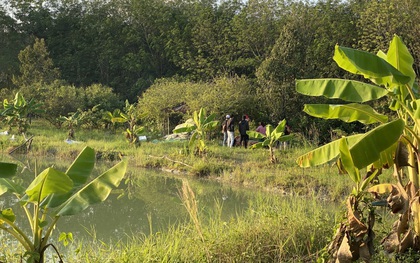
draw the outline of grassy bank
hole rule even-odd
[[[120,131],[76,130],[76,142],[66,143],[66,132],[50,126],[44,122],[34,122],[30,133],[35,135],[29,152],[24,158],[36,158],[40,156],[54,156],[64,161],[73,159],[86,145],[95,149],[100,160],[112,161],[123,156],[129,159],[130,167],[145,167],[162,169],[171,173],[216,180],[222,183],[250,189],[262,189],[275,195],[262,196],[257,202],[250,204],[248,211],[229,220],[221,220],[217,212],[206,220],[199,214],[200,208],[195,201],[193,193],[183,198],[184,204],[190,215],[190,222],[173,225],[168,231],[160,232],[147,236],[140,233],[133,233],[129,240],[109,243],[94,238],[70,246],[65,254],[66,262],[315,262],[318,257],[324,253],[323,249],[329,242],[337,225],[341,220],[344,199],[351,191],[352,183],[348,176],[338,174],[335,167],[326,165],[318,168],[303,169],[298,167],[295,162],[296,158],[311,148],[300,141],[294,141],[294,146],[285,151],[277,148],[276,155],[280,161],[276,164],[270,164],[267,149],[250,150],[252,149],[222,147],[218,140],[211,141],[206,157],[198,157],[188,153],[185,141],[150,140],[137,147],[128,144]],[[3,152],[6,157],[8,151],[21,144],[23,139],[17,137],[13,142],[10,135],[0,137]],[[378,229],[378,242],[385,229]],[[389,180],[391,175],[384,175],[382,180]],[[324,200],[330,205],[323,205]],[[5,258],[0,260],[8,262]]]

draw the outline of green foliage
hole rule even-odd
[[[278,160],[274,153],[274,148],[279,141],[280,143],[288,141],[294,138],[292,134],[285,135],[284,133],[286,126],[286,120],[284,119],[274,128],[270,124],[266,125],[266,136],[260,133],[255,131],[247,131],[247,134],[252,138],[258,139],[262,140],[262,141],[252,145],[250,149],[256,149],[265,147],[269,147],[270,157],[270,163],[277,163]]]
[[[139,145],[140,141],[139,140],[139,136],[145,131],[145,127],[138,125],[139,120],[146,117],[146,113],[141,114],[138,110],[136,103],[130,104],[127,100],[123,111],[119,110],[115,110],[113,113],[109,112],[105,112],[105,118],[111,121],[113,124],[118,123],[123,123],[127,125],[125,133],[126,137],[130,144]]]
[[[207,148],[206,143],[207,137],[207,133],[211,131],[216,129],[219,123],[219,122],[214,120],[216,116],[214,113],[206,117],[206,110],[202,107],[199,112],[195,111],[192,119],[188,119],[186,122],[175,127],[173,131],[175,133],[191,133],[189,144],[189,148],[190,150],[194,149],[194,152],[201,156],[206,153]]]
[[[418,87],[415,81],[416,75],[413,69],[413,59],[407,48],[398,36],[394,36],[387,53],[380,51],[376,55],[366,52],[336,45],[334,59],[340,67],[351,73],[361,75],[375,85],[367,85],[353,81],[338,79],[302,80],[296,82],[298,92],[315,96],[325,96],[329,98],[337,98],[356,103],[331,105],[315,105],[305,108],[306,112],[313,116],[328,119],[338,119],[349,122],[356,121],[366,124],[377,123],[380,124],[364,134],[347,136],[316,149],[298,158],[297,163],[303,167],[317,165],[336,160],[341,171],[348,174],[355,184],[352,194],[348,199],[347,212],[347,223],[355,222],[355,215],[369,210],[370,215],[357,221],[357,227],[349,228],[343,223],[332,244],[330,252],[334,258],[342,256],[350,260],[357,259],[359,256],[368,259],[373,251],[372,235],[374,218],[372,206],[363,207],[358,205],[373,197],[367,197],[367,187],[374,177],[380,174],[383,168],[394,167],[397,180],[396,184],[385,184],[373,186],[368,190],[378,195],[389,193],[387,201],[393,212],[402,215],[388,236],[382,242],[387,253],[396,252],[404,253],[408,248],[420,249],[419,243],[415,241],[420,234],[418,197],[419,179],[418,170],[411,167],[419,165],[416,155],[419,143],[418,126]],[[368,105],[361,105],[357,103],[381,98],[388,95],[390,103],[389,108],[399,114],[397,119],[388,121],[387,117],[378,113]],[[357,236],[360,229],[365,229],[367,233],[359,236],[364,242],[360,243],[346,238],[340,240],[344,235]],[[340,246],[342,242],[347,242],[353,247],[352,251]],[[366,169],[366,175],[362,181],[361,169]],[[408,181],[403,179],[404,168],[408,176]],[[401,235],[411,236],[404,240],[399,239]],[[363,246],[368,245],[369,251],[364,250]],[[397,205],[393,200],[401,198]]]
[[[84,119],[84,117],[81,111],[79,109],[78,111],[71,113],[70,112],[68,116],[60,116],[58,119],[62,124],[63,125],[69,129],[67,140],[71,140],[75,139],[75,131],[74,129],[79,126]]]
[[[139,101],[139,107],[142,112],[148,113],[147,118],[148,122],[155,124],[160,130],[171,130],[180,120],[185,113],[197,111],[204,107],[209,111],[221,116],[227,113],[234,114],[241,114],[245,112],[252,116],[257,114],[258,110],[257,99],[253,91],[253,87],[251,82],[245,78],[235,77],[220,77],[209,83],[180,82],[172,80],[159,80],[143,94]]]
[[[21,93],[17,92],[14,99],[11,103],[6,99],[4,100],[3,105],[3,109],[0,113],[0,115],[5,123],[11,129],[16,126],[19,134],[25,134],[25,133],[29,127],[31,122],[31,118],[36,114],[41,113],[40,106],[41,108],[41,104],[36,102],[32,99],[27,102]]]
[[[88,109],[92,108],[100,104],[101,109],[108,111],[121,107],[123,104],[119,97],[114,93],[112,88],[99,84],[92,84],[84,89],[84,99],[83,108]]]
[[[11,208],[6,208],[0,211],[0,229],[10,234],[22,245],[26,252],[25,255],[27,262],[44,262],[44,253],[47,248],[54,245],[49,242],[52,233],[60,217],[73,215],[82,211],[91,205],[104,201],[108,197],[112,190],[118,186],[125,174],[127,163],[126,161],[121,161],[107,171],[90,181],[88,181],[94,167],[95,159],[95,153],[92,148],[86,147],[79,155],[65,172],[59,171],[52,167],[46,169],[35,177],[35,179],[27,186],[20,185],[21,180],[14,177],[10,178],[11,173],[17,166],[13,164],[0,163],[0,170],[1,176],[0,183],[1,195],[7,191],[15,195],[19,200],[20,207],[25,211],[30,227],[30,236],[21,227],[21,223],[17,222],[15,214]],[[60,235],[59,241],[67,242],[73,239],[71,233]]]
[[[20,76],[12,80],[17,87],[25,88],[23,89],[29,93],[24,95],[32,95],[37,92],[37,90],[32,90],[31,86],[35,84],[50,84],[55,80],[60,78],[60,73],[58,69],[54,67],[53,62],[48,52],[44,39],[40,39],[36,38],[33,46],[29,46],[19,53],[20,67]]]

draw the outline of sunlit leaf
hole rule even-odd
[[[387,52],[387,62],[393,66],[406,76],[410,77],[409,86],[411,87],[415,80],[416,74],[413,67],[414,60],[411,54],[406,46],[401,40],[398,36],[394,35]]]
[[[66,173],[70,178],[73,182],[74,187],[76,187],[82,185],[86,182],[92,171],[94,167],[95,161],[96,155],[95,157],[95,152],[92,148],[88,147],[85,147],[79,154],[72,164],[67,170]]]
[[[62,194],[66,193],[72,189],[73,183],[71,179],[64,173],[55,169],[50,167],[46,169],[37,176],[31,183],[25,191],[28,196],[28,202],[35,202],[42,201],[46,197],[51,194]]]
[[[327,163],[337,158],[339,154],[339,146],[340,140],[336,140],[332,142],[317,148],[297,158],[296,163],[301,167],[311,167]],[[348,136],[346,137],[349,148],[362,138],[365,134],[358,134],[356,135]]]
[[[405,84],[410,81],[410,77],[406,76],[400,72],[394,67],[386,61],[379,57],[374,54],[364,51],[343,47],[336,45],[335,50],[334,56],[333,58],[340,67],[352,73],[362,75],[368,79],[374,79],[378,85],[383,85],[387,84],[385,80],[388,77],[392,77],[391,79],[392,83],[401,84]]]
[[[379,194],[391,193],[394,187],[396,187],[396,186],[392,184],[387,183],[385,184],[381,184],[375,185],[369,188],[368,191],[371,192]]]
[[[14,193],[20,196],[21,195],[24,193],[25,189],[25,188],[9,179],[5,178],[0,178],[0,195],[4,194],[5,192],[9,192]]]
[[[388,116],[384,115],[378,113],[368,105],[357,104],[355,103],[349,103],[351,104],[339,105],[317,104],[305,104],[303,111],[312,116],[320,118],[329,119],[339,119],[346,122],[351,122],[358,121],[364,124],[370,124],[374,123],[379,122],[383,123],[388,121]]]
[[[2,218],[7,220],[13,223],[15,221],[16,217],[12,209],[10,208],[2,210],[1,209],[0,218],[0,223]]]
[[[119,186],[120,183],[125,174],[127,167],[127,161],[122,161],[117,164],[101,175],[96,178],[74,194],[64,203],[60,207],[57,213],[58,216],[64,216],[77,214],[87,208],[88,206],[105,200],[111,192],[111,190]]]
[[[261,139],[267,137],[262,134],[258,132],[254,131],[247,131],[247,135],[248,134],[250,138]]]
[[[350,152],[353,158],[355,166],[359,169],[365,168],[367,166],[371,164],[379,159],[381,153],[398,141],[399,138],[403,131],[405,124],[403,120],[399,119],[379,126],[372,130],[368,132],[354,145],[350,147]]]
[[[389,92],[385,89],[381,87],[357,81],[352,80],[336,79],[307,79],[303,80],[296,80],[296,89],[299,93],[310,96],[324,96],[328,98],[335,99],[340,99],[351,102],[366,102],[371,100],[375,100],[387,95]]]
[[[358,184],[359,183],[361,179],[359,171],[354,165],[353,162],[346,139],[345,138],[341,138],[339,144],[341,163],[348,174],[353,181]]]

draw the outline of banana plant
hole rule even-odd
[[[278,160],[274,153],[275,145],[279,142],[285,142],[291,140],[294,136],[292,134],[284,135],[284,131],[286,126],[286,120],[284,119],[274,128],[271,124],[266,125],[266,136],[260,133],[255,131],[247,131],[247,134],[252,138],[258,139],[262,141],[252,145],[251,148],[252,149],[267,147],[269,148],[270,158],[270,163],[277,163]]]
[[[146,114],[139,114],[137,108],[137,104],[130,104],[127,100],[123,111],[119,110],[114,110],[114,112],[106,112],[105,118],[109,119],[115,126],[115,123],[124,123],[128,126],[125,131],[125,135],[130,144],[138,145],[140,141],[139,142],[139,137],[146,129],[142,126],[137,125],[139,119],[146,117]]]
[[[17,164],[0,163],[0,195],[9,192],[15,195],[19,200],[20,207],[24,210],[31,229],[30,233],[26,233],[21,227],[21,223],[17,222],[15,214],[11,207],[0,211],[0,229],[8,233],[20,243],[25,250],[24,256],[27,262],[40,263],[44,262],[44,255],[47,248],[52,247],[57,253],[61,262],[61,257],[56,248],[49,240],[58,220],[63,216],[70,216],[78,213],[92,205],[106,200],[113,188],[118,187],[127,170],[127,161],[123,160],[102,174],[89,181],[95,162],[95,151],[91,148],[85,147],[71,165],[65,172],[49,167],[36,176],[34,180],[26,187],[20,184],[20,180],[15,178]]]
[[[343,69],[351,73],[363,76],[370,83],[343,79],[319,79],[297,80],[295,89],[300,93],[311,96],[324,96],[331,99],[341,99],[344,103],[332,105],[305,105],[304,111],[312,116],[327,119],[339,119],[346,122],[356,121],[368,125],[374,125],[374,128],[363,134],[356,134],[339,139],[300,156],[297,160],[298,166],[307,167],[336,162],[343,172],[347,173],[355,183],[355,188],[348,199],[347,222],[343,223],[330,249],[333,260],[344,261],[353,261],[359,258],[368,260],[373,252],[366,239],[363,239],[362,234],[372,231],[371,219],[367,220],[358,204],[366,197],[366,193],[372,193],[371,198],[388,194],[388,198],[371,204],[386,203],[391,209],[392,213],[399,214],[399,218],[390,233],[381,243],[387,252],[403,253],[409,249],[420,250],[420,222],[419,185],[418,158],[420,107],[419,92],[413,67],[413,59],[407,48],[398,36],[394,36],[387,53],[380,51],[376,54],[357,50],[336,45],[333,60]],[[396,184],[381,184],[369,186],[372,174],[379,175],[383,169],[393,168],[396,175]],[[379,113],[365,103],[388,96],[389,108],[396,112],[396,117],[391,120],[384,114]],[[364,181],[360,178],[360,170],[367,170]],[[404,178],[405,172],[409,177]]]
[[[26,132],[30,125],[32,115],[37,114],[42,112],[41,107],[42,104],[36,102],[32,99],[28,101],[25,99],[21,93],[17,92],[15,95],[14,100],[10,102],[6,99],[3,102],[3,109],[0,113],[0,115],[5,123],[9,126],[9,130],[10,129],[15,126],[18,130],[18,133],[24,136]]]
[[[59,123],[60,122],[69,129],[68,133],[68,137],[67,139],[71,140],[75,139],[75,128],[80,125],[81,122],[83,121],[84,117],[80,109],[78,111],[70,113],[69,114],[68,116],[60,116],[58,119]]]
[[[215,120],[216,114],[212,114],[206,117],[206,111],[203,107],[198,112],[194,111],[192,119],[188,119],[184,124],[177,125],[173,131],[175,133],[182,133],[184,132],[191,133],[191,135],[188,146],[190,150],[195,149],[194,153],[201,155],[205,154],[207,149],[206,140],[207,132],[214,130],[218,126],[219,122]]]

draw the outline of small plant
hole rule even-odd
[[[139,114],[137,108],[137,104],[131,104],[126,100],[123,111],[117,109],[112,112],[106,112],[104,117],[109,120],[115,125],[115,123],[123,123],[127,125],[125,133],[126,137],[130,144],[138,145],[140,143],[139,139],[139,135],[141,135],[146,129],[142,126],[138,126],[138,121],[146,116],[145,114]]]
[[[250,149],[255,149],[259,148],[268,147],[270,154],[270,163],[277,163],[278,160],[274,153],[274,148],[277,143],[281,142],[285,142],[290,140],[293,138],[293,134],[285,135],[284,133],[286,125],[286,121],[285,119],[278,123],[277,128],[273,128],[269,123],[266,127],[266,136],[260,133],[255,131],[247,131],[247,134],[252,138],[259,139],[263,141],[252,145]]]
[[[0,195],[9,192],[15,195],[19,200],[19,204],[26,214],[31,230],[30,234],[25,233],[18,223],[11,207],[0,211],[0,229],[12,235],[23,247],[26,251],[24,255],[26,262],[43,263],[46,249],[50,247],[55,249],[60,258],[60,255],[55,247],[49,240],[58,220],[63,216],[70,216],[79,213],[91,205],[105,200],[114,188],[118,187],[126,172],[127,162],[123,160],[88,183],[89,177],[93,170],[95,161],[95,153],[92,148],[86,147],[75,160],[65,173],[52,167],[46,169],[35,177],[33,181],[26,187],[19,184],[20,180],[14,180],[17,164],[0,163]],[[73,238],[71,234],[60,234],[60,239],[65,242]]]
[[[60,116],[58,119],[62,124],[63,125],[69,129],[68,131],[68,135],[67,139],[70,140],[74,140],[75,138],[75,128],[78,127],[83,120],[83,115],[81,111],[79,109],[78,111],[71,113],[66,117],[67,116]]]
[[[193,151],[199,155],[203,155],[206,151],[207,148],[206,143],[206,138],[207,132],[214,130],[218,125],[219,122],[214,120],[217,114],[212,114],[206,117],[206,110],[202,107],[199,112],[194,111],[193,118],[186,121],[186,122],[175,127],[173,131],[175,133],[192,132],[190,139],[188,146],[189,146],[190,150],[195,148],[195,151]]]
[[[0,115],[5,123],[9,126],[9,130],[15,127],[18,129],[18,133],[24,136],[31,123],[31,118],[35,114],[43,112],[40,108],[42,104],[36,103],[33,99],[26,101],[22,94],[21,95],[18,91],[15,95],[14,101],[10,102],[6,99],[4,100],[3,105],[3,109],[0,113]]]

